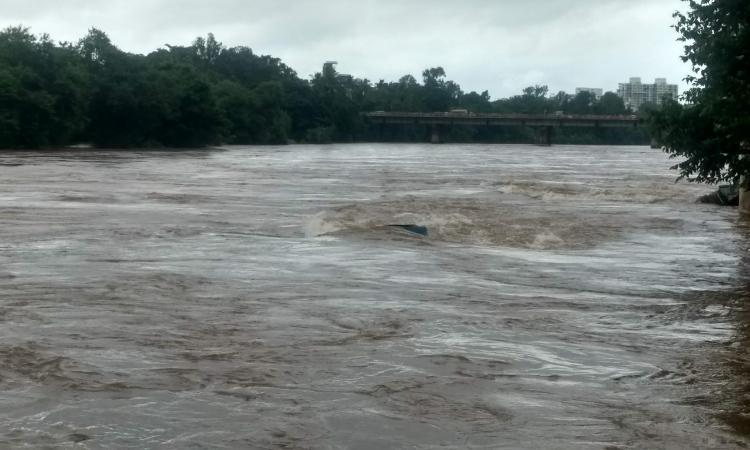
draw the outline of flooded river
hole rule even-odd
[[[340,145],[326,146],[246,147],[180,152],[73,151],[0,153],[0,448],[112,448],[515,449],[745,448],[750,442],[747,317],[742,303],[747,296],[748,229],[733,210],[693,203],[708,187],[675,183],[670,161],[661,152],[642,147]],[[418,224],[428,228],[427,238],[387,225]]]

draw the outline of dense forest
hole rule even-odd
[[[598,100],[586,92],[574,96],[561,92],[551,96],[546,86],[531,86],[515,97],[493,101],[487,91],[465,93],[440,67],[424,70],[421,81],[409,74],[394,82],[374,82],[337,73],[334,64],[326,64],[310,79],[304,79],[277,58],[256,54],[248,47],[225,47],[210,34],[186,46],[166,46],[147,55],[133,54],[118,49],[104,32],[93,28],[78,43],[55,42],[47,35],[34,35],[26,28],[18,26],[0,30],[0,148],[41,148],[83,143],[103,147],[189,147],[220,144],[283,144],[291,142],[424,141],[429,131],[417,125],[372,127],[360,113],[366,111],[447,111],[457,107],[475,112],[552,113],[560,110],[567,114],[623,114],[627,112],[619,96],[609,92]],[[649,142],[644,130],[622,129],[560,129],[554,142],[592,144],[598,143],[629,144]],[[536,131],[517,127],[455,127],[444,137],[451,142],[534,142]]]

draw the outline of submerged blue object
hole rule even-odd
[[[427,237],[429,233],[427,227],[418,225],[410,224],[393,224],[387,226],[391,227],[400,228],[405,230],[411,233],[417,234],[424,237]]]

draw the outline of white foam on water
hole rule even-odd
[[[565,241],[550,231],[545,231],[540,233],[535,236],[533,241],[530,246],[531,248],[536,249],[544,249],[552,247],[556,247],[564,245]]]
[[[306,238],[314,238],[331,234],[343,230],[344,226],[341,222],[330,218],[326,212],[320,212],[306,220],[303,226],[304,233]]]

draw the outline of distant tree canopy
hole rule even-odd
[[[456,107],[477,112],[551,113],[558,111],[573,114],[622,114],[627,112],[620,98],[609,92],[599,100],[585,93],[572,96],[562,92],[550,97],[546,86],[527,87],[521,95],[493,101],[487,91],[465,93],[456,82],[448,80],[442,66],[424,70],[420,81],[408,74],[394,82],[373,82],[338,73],[331,62],[308,80],[301,78],[278,58],[255,54],[248,47],[226,47],[211,34],[195,39],[191,46],[166,46],[147,55],[130,54],[117,48],[102,30],[92,29],[76,43],[55,43],[46,35],[36,36],[25,27],[17,26],[0,31],[0,148],[34,148],[86,143],[104,147],[136,147],[155,146],[190,147],[217,144],[281,144],[289,142],[344,142],[375,139],[424,140],[424,131],[416,125],[376,135],[359,112],[366,111],[446,111]],[[644,135],[620,130],[580,130],[559,136],[563,142],[597,143],[642,143]],[[528,130],[486,130],[469,128],[452,132],[453,139],[521,142],[533,140]]]
[[[686,44],[683,60],[692,64],[694,73],[686,79],[693,87],[685,93],[686,106],[673,101],[667,103],[662,109],[651,114],[652,127],[667,151],[674,157],[686,158],[676,166],[682,177],[701,182],[733,181],[741,176],[750,174],[750,94],[750,3],[746,0],[685,0],[691,8],[686,14],[676,13],[677,22],[675,27]]]

